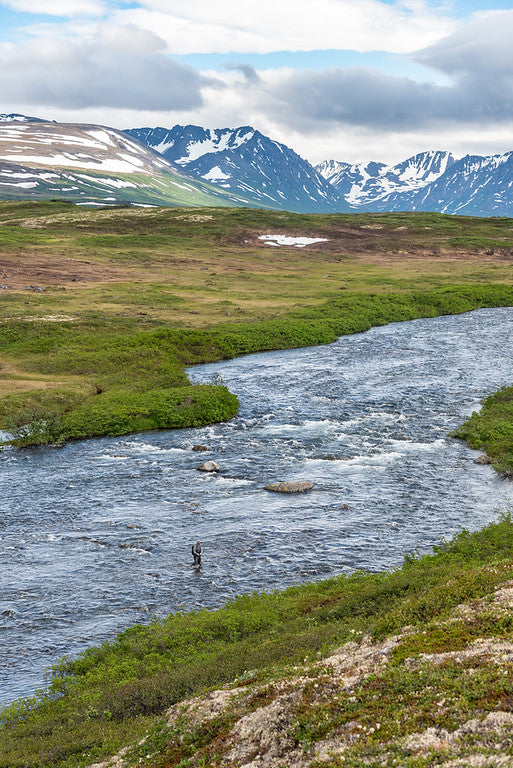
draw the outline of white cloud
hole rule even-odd
[[[316,0],[315,5],[309,0],[218,0],[209,3],[201,0],[140,0],[140,8],[118,11],[118,19],[155,32],[165,39],[171,52],[177,54],[198,53],[239,53],[243,52],[266,53],[285,50],[294,51],[341,49],[360,51],[384,50],[397,53],[405,53],[428,46],[453,30],[457,24],[450,16],[431,8],[424,0],[389,3],[378,0]]]
[[[79,110],[93,106],[148,109],[190,109],[199,107],[202,102],[200,87],[207,82],[197,71],[170,58],[163,53],[164,43],[153,34],[130,27],[104,23],[96,28],[93,35],[65,38],[55,35],[49,35],[19,46],[5,45],[0,51],[0,97],[4,103],[14,101],[32,105],[56,106]]]
[[[103,16],[107,10],[105,3],[100,0],[4,0],[0,4],[8,7],[16,11],[38,14],[67,17],[77,16],[81,15],[86,16]]]
[[[486,154],[513,149],[513,11],[486,13],[452,31],[452,22],[441,16],[429,27],[430,10],[423,1],[391,5],[371,0],[350,4],[345,0],[320,0],[317,7],[300,0],[293,6],[283,0],[239,3],[223,0],[207,8],[201,0],[143,0],[145,9],[117,12],[115,19],[153,19],[144,29],[115,23],[98,25],[79,17],[67,23],[34,28],[31,44],[0,47],[0,95],[6,110],[66,121],[97,122],[120,128],[193,123],[207,127],[234,127],[247,124],[286,144],[314,163],[329,157],[353,162],[370,158],[392,163],[429,148],[449,149],[458,154]],[[424,83],[363,68],[297,71],[291,68],[256,72],[245,64],[244,54],[233,58],[238,63],[229,71],[201,73],[168,57],[169,50],[257,50],[273,50],[295,40],[297,47],[368,47],[418,49],[428,40],[429,45],[410,54],[410,59],[443,76],[435,82]],[[396,20],[397,26],[387,43],[378,44],[380,30],[384,40]],[[343,10],[345,25],[333,22]],[[413,32],[423,22],[427,28],[417,34]],[[371,23],[365,14],[374,14]]]

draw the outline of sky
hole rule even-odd
[[[326,159],[354,162],[373,160],[394,163],[427,149],[447,149],[456,155],[501,153],[513,149],[513,0],[241,0],[0,0],[0,110],[67,122],[99,123],[119,128],[197,124],[211,129],[249,125],[290,147],[314,164]]]

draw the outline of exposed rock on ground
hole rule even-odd
[[[475,459],[474,458],[474,463],[480,465],[487,465],[491,464],[491,460],[489,456],[487,454],[483,454]]]
[[[456,608],[450,618],[427,626],[426,630],[406,627],[401,634],[378,642],[366,636],[347,643],[326,658],[292,667],[270,681],[248,684],[236,681],[228,687],[173,705],[166,714],[171,760],[162,760],[142,741],[145,758],[133,760],[128,752],[88,768],[125,768],[136,763],[143,766],[235,768],[369,768],[400,766],[412,768],[513,768],[513,633],[503,636],[513,605],[513,582],[504,584],[488,597]],[[450,636],[458,648],[426,652],[422,648]],[[486,636],[471,636],[476,627],[492,627]],[[191,749],[192,734],[198,734],[196,746]],[[493,635],[493,629],[501,629],[502,636]]]

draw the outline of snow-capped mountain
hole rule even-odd
[[[433,151],[418,154],[392,167],[382,163],[350,164],[331,160],[317,165],[317,170],[338,189],[355,209],[380,212],[395,211],[425,211],[482,216],[513,216],[513,152],[489,156],[469,155],[457,160],[450,153]]]
[[[85,204],[201,205],[245,206],[306,212],[387,211],[429,211],[480,216],[513,216],[513,151],[485,157],[470,155],[457,160],[449,152],[433,151],[420,153],[396,165],[374,162],[352,164],[331,160],[314,168],[290,149],[248,126],[232,129],[209,130],[196,126],[134,129],[124,132],[98,125],[62,124],[12,113],[0,115],[0,199],[41,199],[58,198]]]
[[[513,151],[502,154],[487,156],[468,155],[455,162],[437,179],[423,188],[406,193],[394,193],[381,199],[373,209],[383,211],[411,210],[416,211],[436,211],[444,213],[483,216],[513,216]]]
[[[423,188],[435,181],[449,169],[456,160],[450,152],[431,151],[418,154],[394,166],[378,162],[351,164],[333,160],[326,161],[316,166],[316,170],[334,186],[339,190],[349,204],[356,207],[365,206],[365,208],[373,207],[377,202],[395,193],[409,192]]]
[[[162,157],[122,132],[104,126],[72,124],[59,124],[30,119],[20,120],[16,114],[15,119],[0,122],[0,198],[7,199],[56,197],[81,203],[110,204],[129,202],[160,205],[249,205],[249,201],[239,195],[231,195],[207,183],[192,179]]]
[[[348,211],[349,207],[340,193],[306,161],[286,146],[265,136],[247,125],[234,129],[205,129],[198,126],[177,126],[171,129],[159,128],[130,129],[125,132],[160,153],[167,160],[184,169],[195,178],[210,182],[227,191],[245,196],[254,206],[302,212],[321,212]]]

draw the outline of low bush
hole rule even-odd
[[[505,387],[484,400],[481,410],[472,414],[453,434],[457,437],[464,439],[475,449],[485,451],[495,468],[500,472],[509,476],[513,476],[513,387]]]

